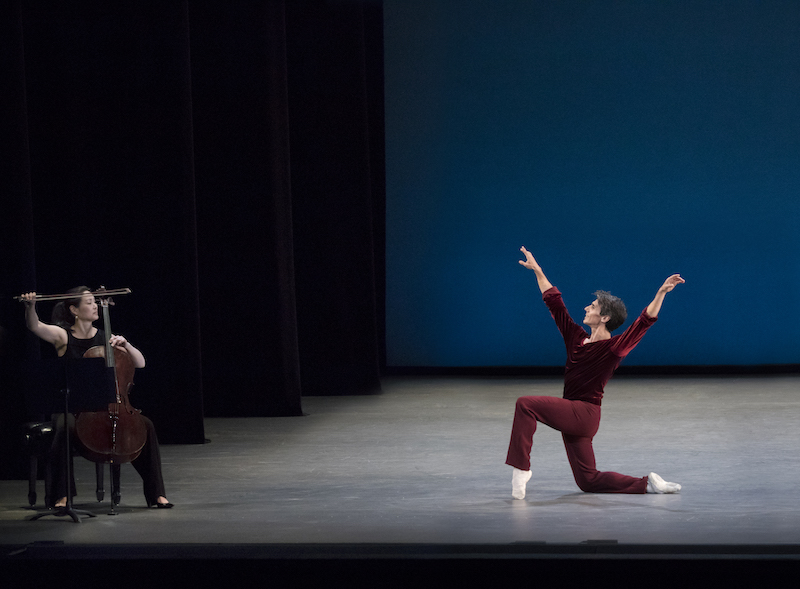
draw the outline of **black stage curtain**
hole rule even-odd
[[[115,298],[111,313],[113,330],[126,336],[145,353],[149,366],[137,372],[132,401],[155,422],[162,443],[203,443],[203,416],[302,416],[301,396],[379,393],[380,389],[384,186],[383,178],[382,13],[380,2],[303,0],[120,1],[11,0],[0,7],[0,183],[4,197],[1,232],[4,262],[0,306],[3,394],[12,410],[4,414],[2,448],[15,448],[18,422],[26,420],[24,369],[54,354],[25,329],[21,305],[10,297],[31,290],[56,293],[81,284],[132,289],[132,294]],[[48,322],[52,304],[39,303],[40,316]]]

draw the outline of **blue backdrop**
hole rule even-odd
[[[561,289],[570,312],[580,320],[596,289],[606,289],[626,300],[630,321],[647,305],[666,276],[677,271],[688,281],[668,296],[658,323],[626,361],[626,365],[729,365],[792,364],[800,362],[794,307],[800,302],[800,9],[795,1],[692,2],[483,0],[385,0],[387,235],[387,366],[552,366],[564,364],[564,347],[540,296],[533,273],[518,265],[521,244],[532,251],[553,283]]]

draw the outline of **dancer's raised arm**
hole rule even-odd
[[[678,284],[685,283],[685,280],[681,278],[679,274],[674,274],[666,279],[663,285],[658,290],[652,302],[648,306],[646,310],[647,315],[654,318],[657,317],[663,303],[666,293],[671,292]]]
[[[520,260],[519,263],[526,268],[534,271],[537,279],[538,285],[542,293],[548,290],[553,286],[545,276],[540,266],[532,255],[524,246],[519,249],[525,256],[526,260]]]

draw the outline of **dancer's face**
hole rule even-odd
[[[590,327],[597,327],[608,321],[609,317],[606,315],[600,315],[600,304],[598,300],[596,300],[585,308],[586,315],[583,321],[584,324]]]

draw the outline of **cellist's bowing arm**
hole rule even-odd
[[[125,350],[130,356],[134,368],[144,368],[146,363],[143,354],[135,347],[126,340],[126,338],[120,335],[112,335],[109,340],[110,344],[115,347]]]
[[[68,339],[66,330],[58,326],[43,323],[39,318],[35,307],[36,301],[36,292],[31,292],[22,295],[21,299],[25,305],[25,319],[28,329],[43,340],[53,345],[56,349],[60,357],[66,348]]]

